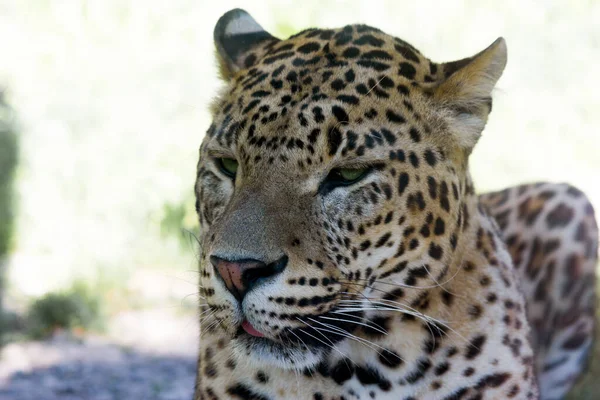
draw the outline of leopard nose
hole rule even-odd
[[[252,289],[268,279],[282,272],[287,267],[288,257],[284,256],[274,262],[266,263],[262,261],[251,259],[228,260],[215,256],[210,256],[210,261],[219,277],[223,280],[228,290],[241,302],[246,294]]]

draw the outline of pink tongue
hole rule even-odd
[[[264,335],[258,331],[246,320],[244,320],[242,324],[242,328],[249,334],[256,337],[264,337]]]

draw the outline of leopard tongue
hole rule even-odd
[[[244,320],[242,324],[242,328],[243,328],[245,332],[253,336],[258,337],[264,337],[264,335],[257,330],[251,325],[249,321],[245,320]]]

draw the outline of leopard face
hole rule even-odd
[[[387,329],[381,309],[402,302],[408,316],[424,301],[418,289],[432,287],[449,278],[453,266],[462,263],[463,232],[468,229],[474,194],[468,172],[468,157],[486,123],[491,107],[490,93],[506,63],[506,48],[502,38],[474,57],[450,63],[434,63],[409,44],[368,26],[354,25],[332,30],[306,30],[284,41],[267,34],[247,13],[235,9],[220,20],[214,33],[225,86],[212,107],[213,121],[201,145],[196,184],[197,208],[201,225],[201,294],[206,303],[203,331],[229,339],[238,359],[246,357],[261,365],[298,370],[317,366],[335,346],[358,331],[375,333]]]

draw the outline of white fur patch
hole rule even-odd
[[[269,342],[265,339],[257,339],[251,338],[250,340],[244,339],[235,339],[232,343],[233,352],[234,356],[238,362],[242,362],[247,361],[254,370],[256,368],[256,364],[260,364],[285,370],[294,370],[301,371],[305,369],[314,367],[321,362],[324,354],[324,350],[318,349],[304,350],[294,346],[289,345],[284,347],[281,343]]]
[[[241,15],[228,23],[225,30],[225,35],[230,36],[259,32],[263,31],[263,29],[250,15],[246,14],[245,15]]]

